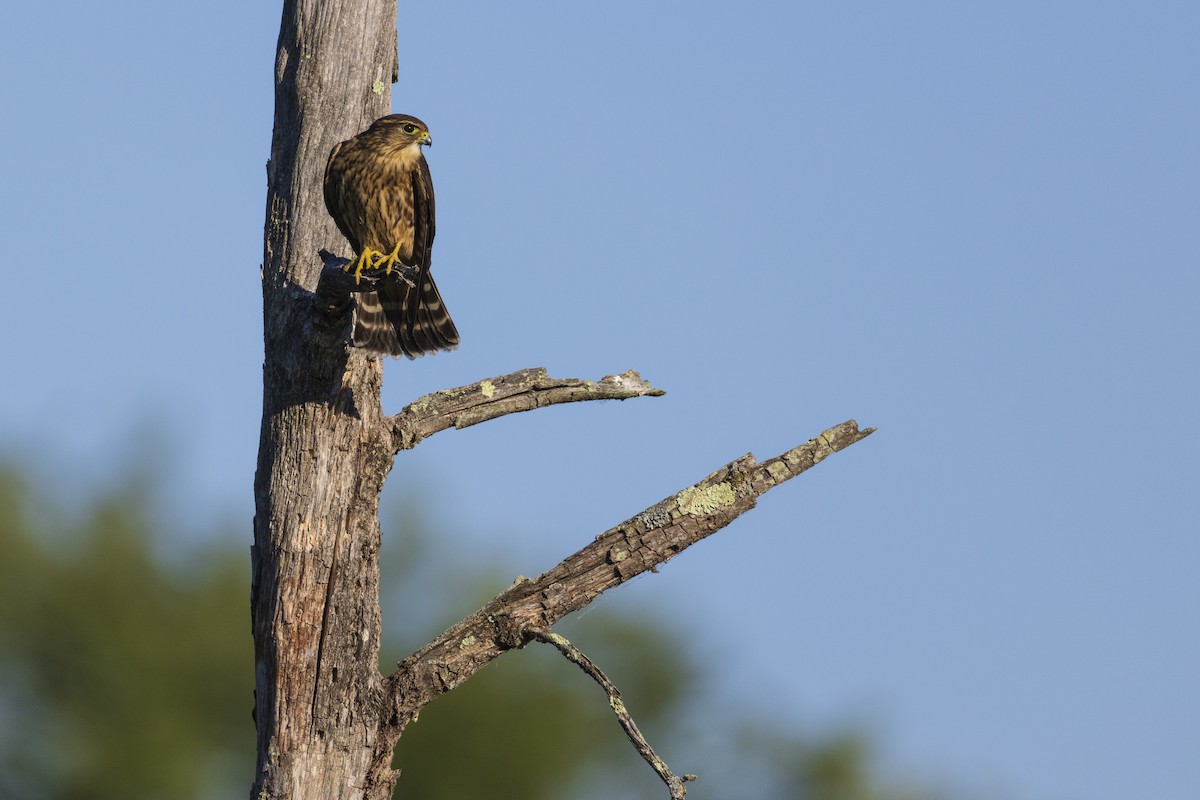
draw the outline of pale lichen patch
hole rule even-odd
[[[489,380],[485,380],[480,382],[480,388],[481,392],[485,398],[490,399],[495,396],[495,384]]]
[[[706,515],[719,508],[731,506],[735,501],[735,495],[733,489],[726,482],[722,482],[706,487],[693,486],[679,493],[678,498],[679,508],[682,513],[692,516]]]
[[[637,524],[643,526],[647,532],[662,526],[670,522],[670,515],[668,510],[661,503],[635,516],[632,520]]]

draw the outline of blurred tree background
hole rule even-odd
[[[118,487],[86,500],[41,493],[30,476],[12,465],[0,469],[0,797],[16,800],[134,800],[244,797],[254,764],[252,643],[250,638],[248,530],[239,532],[214,521],[199,545],[181,545],[152,482],[132,467]],[[397,751],[401,796],[413,798],[661,798],[666,791],[621,733],[599,688],[551,648],[534,646],[502,658],[464,686],[433,703],[407,731]],[[790,800],[916,800],[935,796],[876,775],[867,741],[853,731],[810,736],[729,711],[723,719],[696,719],[687,708],[708,666],[688,662],[686,644],[651,617],[631,619],[599,609],[567,633],[615,679],[643,730],[676,771],[699,773],[700,781],[689,785],[689,798],[786,798]],[[385,524],[383,670],[502,589],[513,577],[470,556],[437,551],[411,497]]]

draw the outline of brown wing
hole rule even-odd
[[[350,214],[348,212],[345,188],[346,172],[345,160],[338,157],[346,142],[340,142],[332,148],[328,159],[323,182],[324,198],[327,209],[341,233],[350,243],[355,253],[360,252],[361,242],[349,225]]]
[[[418,161],[418,168],[412,172],[411,180],[414,209],[413,252],[415,262],[427,272],[431,264],[432,247],[436,232],[436,224],[435,201],[432,180],[427,161],[422,154]]]

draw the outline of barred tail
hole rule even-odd
[[[418,290],[399,280],[387,284],[376,293],[358,294],[353,339],[355,346],[377,353],[414,358],[441,350],[455,349],[459,343],[459,334],[441,299],[438,289],[431,275],[426,270]]]

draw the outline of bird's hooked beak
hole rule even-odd
[[[424,132],[421,136],[418,141],[420,145],[428,146],[432,146],[432,140],[428,132]]]

